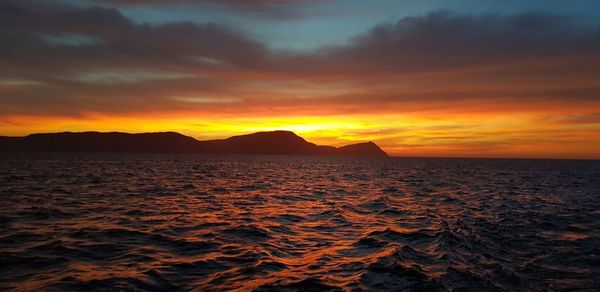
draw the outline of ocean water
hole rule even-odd
[[[1,154],[0,163],[0,290],[133,290],[264,291],[349,290],[353,291],[442,290],[549,290],[570,289],[593,290],[600,288],[600,161],[584,161],[449,159],[369,159],[262,156],[143,155],[112,154]]]

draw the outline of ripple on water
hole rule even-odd
[[[338,290],[350,291],[525,290],[595,290],[600,284],[600,230],[600,162],[586,161],[419,159],[367,159],[267,156],[137,155],[113,154],[21,154],[1,157],[0,184],[0,290],[206,290],[309,291]]]

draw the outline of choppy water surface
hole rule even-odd
[[[329,290],[450,290],[454,289],[483,290],[550,290],[567,288],[596,289],[600,286],[600,162],[569,161],[424,159],[357,159],[261,156],[133,155],[86,154],[39,154],[35,155],[2,155],[0,162],[0,289],[37,290],[113,290],[117,289],[168,290]]]

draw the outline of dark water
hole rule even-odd
[[[0,158],[0,290],[241,290],[439,290],[545,290],[572,289],[592,290],[600,288],[600,161],[575,161],[423,159],[359,159],[259,156],[212,157],[188,155],[136,155],[80,154],[4,155]]]

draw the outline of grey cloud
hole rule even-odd
[[[59,112],[83,110],[118,111],[149,109],[175,109],[186,106],[173,101],[172,96],[208,94],[211,98],[225,95],[243,101],[234,105],[222,104],[222,108],[242,105],[260,107],[297,106],[303,109],[331,105],[359,111],[367,104],[382,105],[420,102],[419,107],[430,107],[429,102],[443,103],[458,100],[507,100],[518,106],[520,102],[546,100],[600,101],[600,31],[597,27],[585,25],[576,17],[533,13],[513,15],[459,15],[443,11],[417,17],[404,18],[392,23],[381,24],[347,44],[308,52],[274,52],[235,29],[214,24],[172,23],[161,25],[134,24],[115,8],[99,7],[84,8],[47,2],[6,0],[0,3],[0,81],[9,80],[6,86],[0,86],[0,111],[26,113],[35,104],[37,112]],[[255,82],[277,82],[282,80],[293,80],[323,84],[340,80],[353,86],[355,91],[335,97],[294,100],[284,96],[276,100],[253,100],[245,85]],[[139,99],[146,99],[142,106]]]
[[[366,34],[357,37],[349,45],[326,48],[320,51],[318,58],[312,55],[296,56],[299,62],[321,64],[324,71],[343,74],[351,72],[395,72],[404,73],[430,71],[450,68],[486,65],[544,57],[591,57],[599,61],[600,39],[600,30],[596,27],[588,27],[573,17],[534,13],[511,15],[490,14],[484,15],[456,15],[447,11],[437,11],[424,16],[403,18],[394,23],[381,24]]]
[[[187,5],[191,7],[206,8],[221,10],[227,12],[241,13],[250,16],[272,20],[286,20],[310,17],[310,15],[302,12],[297,8],[317,4],[320,2],[326,2],[329,0],[96,0],[96,3],[118,7],[130,7],[134,6],[153,7],[160,7],[178,5]]]
[[[152,67],[189,65],[190,57],[201,57],[213,59],[236,66],[250,66],[260,60],[265,53],[264,47],[259,43],[249,39],[237,32],[225,27],[212,24],[200,25],[189,23],[171,23],[157,26],[143,25],[135,25],[122,15],[116,9],[99,7],[83,8],[72,8],[57,12],[41,12],[36,5],[20,5],[7,2],[0,4],[0,39],[1,43],[0,52],[4,55],[0,61],[14,67],[9,71],[29,71],[54,73],[51,71],[59,65],[61,70],[94,69],[113,66],[121,67],[126,66]],[[100,40],[83,47],[51,46],[39,36],[45,34],[52,36],[73,35]]]

